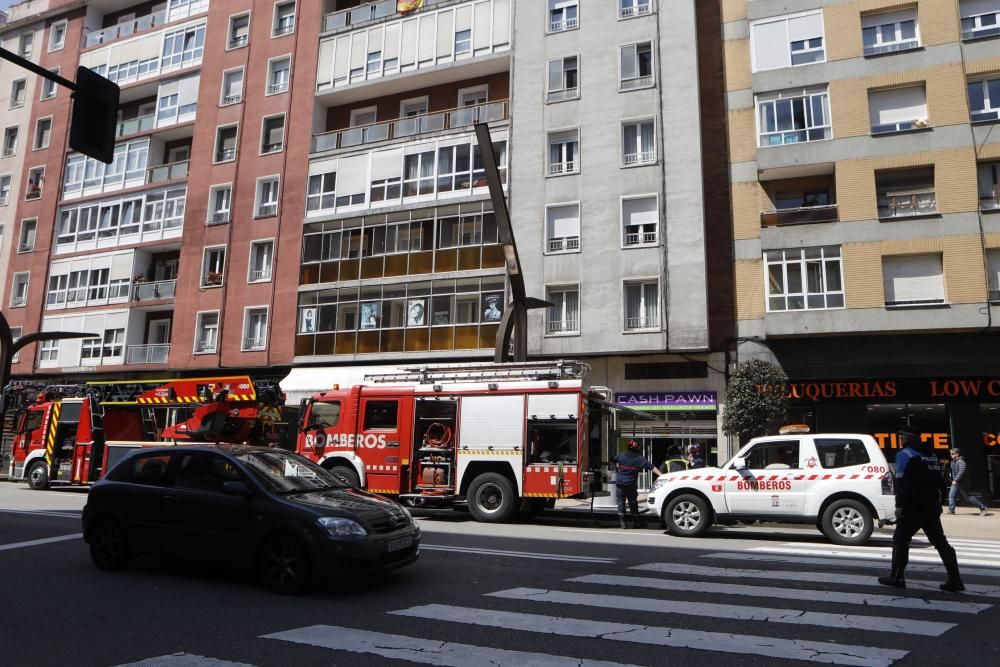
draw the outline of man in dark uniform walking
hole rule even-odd
[[[930,444],[922,442],[918,431],[907,428],[900,431],[899,437],[904,449],[897,453],[895,460],[895,499],[897,524],[894,530],[891,575],[877,578],[880,584],[898,588],[905,588],[905,569],[907,564],[911,539],[918,530],[922,530],[938,552],[947,572],[947,581],[939,586],[943,591],[958,592],[965,590],[960,574],[956,553],[945,537],[941,522],[943,492],[945,487],[940,463],[934,455]]]
[[[637,489],[637,477],[639,472],[646,470],[654,470],[657,476],[662,475],[661,471],[650,463],[640,452],[640,444],[633,439],[627,442],[627,451],[618,453],[612,461],[617,465],[616,483],[617,491],[617,508],[620,528],[626,528],[625,515],[626,500],[632,514],[635,527],[639,528],[644,526],[639,520]]]

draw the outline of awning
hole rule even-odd
[[[376,365],[367,366],[362,365],[346,366],[307,367],[293,368],[285,378],[279,382],[282,389],[286,395],[286,405],[298,405],[301,399],[310,397],[314,393],[329,390],[336,384],[343,388],[363,383],[365,375],[381,373],[399,373],[399,365],[386,366]]]

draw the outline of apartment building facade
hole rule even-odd
[[[989,0],[881,0],[777,2],[770,0],[731,0],[723,3],[723,18],[738,326],[741,358],[760,356],[776,361],[788,375],[794,417],[820,430],[873,433],[891,456],[898,446],[895,434],[902,424],[917,426],[942,451],[958,445],[974,463],[976,485],[995,492],[1000,480],[1000,358],[997,354],[997,327],[1000,323],[1000,218],[996,217],[1000,134],[995,134],[1000,85],[1000,2]]]

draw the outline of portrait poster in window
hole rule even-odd
[[[366,302],[361,304],[360,329],[370,329],[377,328],[378,316],[379,302]]]
[[[482,308],[483,316],[482,318],[484,322],[498,322],[501,320],[504,306],[502,294],[484,294],[482,298]]]
[[[425,323],[425,304],[424,299],[412,299],[408,301],[407,320],[407,326],[423,326]]]
[[[300,314],[300,322],[299,333],[315,333],[316,313],[316,308],[302,308]]]

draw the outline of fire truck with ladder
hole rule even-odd
[[[26,480],[33,489],[46,489],[53,483],[88,484],[97,480],[131,449],[181,442],[264,444],[268,425],[281,419],[280,407],[285,399],[276,383],[254,381],[247,376],[163,380],[96,382],[74,385],[44,385],[27,382],[12,382],[5,390],[4,405],[13,410],[15,430],[8,473],[11,479]]]
[[[617,450],[617,420],[621,412],[633,412],[612,403],[610,389],[584,386],[587,364],[563,360],[555,361],[407,367],[396,373],[366,375],[363,384],[342,388],[336,385],[301,401],[296,452],[372,492],[393,496],[414,507],[445,507],[465,503],[477,521],[498,522],[510,519],[516,511],[531,512],[553,505],[556,499],[582,497],[599,483],[597,476]]]

